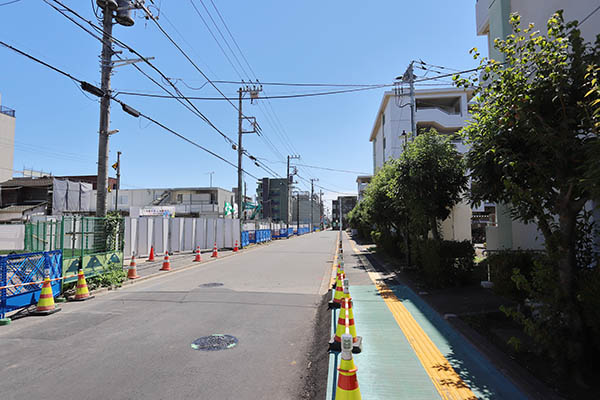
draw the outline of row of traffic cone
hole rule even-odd
[[[137,273],[137,266],[134,253],[131,259],[128,271],[127,279],[135,279],[140,277]],[[165,255],[162,267],[158,270],[163,271],[171,271],[169,256],[168,252],[165,252]],[[202,262],[200,247],[198,245],[195,251],[195,255],[194,262]],[[155,261],[155,254],[153,245],[151,247],[150,253],[147,261]],[[215,242],[212,253],[211,258],[218,258],[218,250],[216,242]],[[236,239],[233,252],[238,252],[238,242]]]
[[[362,337],[357,336],[353,310],[352,309],[352,299],[349,292],[349,283],[344,270],[342,238],[340,235],[338,250],[336,278],[333,288],[333,298],[328,307],[335,313],[336,308],[340,310],[337,324],[335,332],[329,344],[329,351],[334,352],[341,352],[341,360],[338,369],[338,373],[337,386],[335,396],[336,399],[355,400],[361,399],[357,376],[357,369],[354,363],[352,353],[359,354],[362,350]]]

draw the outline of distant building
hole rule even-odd
[[[294,194],[291,199],[292,205],[292,222],[289,224],[298,224],[298,220],[300,224],[310,224],[311,218],[311,205],[312,207],[312,223],[315,227],[320,225],[321,219],[321,215],[319,200],[318,196],[315,195],[311,203],[310,198],[310,192],[301,192],[298,196],[298,193]],[[298,219],[298,214],[301,217]]]
[[[170,206],[174,207],[176,216],[200,216],[221,217],[225,217],[225,203],[234,204],[235,200],[234,193],[228,190],[216,187],[190,187],[188,188],[163,188],[131,189],[119,190],[118,207],[119,210],[135,214],[140,209],[162,206]],[[115,191],[111,191],[108,195],[107,200],[107,210],[115,210]]]
[[[1,100],[0,103],[0,183],[9,180],[13,175],[14,149],[15,128],[16,116],[15,110],[1,105]]]
[[[347,222],[347,216],[350,211],[356,206],[357,202],[357,196],[339,196],[336,200],[332,200],[332,225],[334,229],[339,229],[340,209],[339,205],[341,201],[342,207],[342,229],[346,229],[350,227]]]
[[[261,215],[263,219],[269,219],[275,222],[283,222],[292,224],[291,203],[289,196],[290,192],[288,181],[284,178],[273,179],[269,178],[264,178],[258,182],[257,191],[257,201],[261,208]]]
[[[358,199],[359,203],[363,198],[364,196],[364,192],[371,181],[372,177],[373,176],[370,175],[366,176],[358,176],[356,180],[358,187],[357,186],[358,192]]]
[[[0,183],[0,211],[10,214],[10,219],[19,219],[12,214],[19,212],[24,216],[34,208],[36,213],[40,213],[40,207],[45,209],[44,214],[49,215],[67,213],[92,213],[95,208],[95,197],[93,191],[96,181],[96,176],[46,176],[42,177],[16,177]],[[116,179],[109,177],[109,187],[116,188]]]

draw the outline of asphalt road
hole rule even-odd
[[[292,399],[300,398],[308,368],[307,354],[310,350],[319,302],[327,289],[337,232],[316,233],[246,250],[241,254],[148,280],[85,302],[61,304],[63,311],[46,317],[26,317],[0,328],[0,399],[16,399]],[[234,335],[239,341],[235,347],[220,351],[200,351],[192,349],[191,343],[198,338],[213,334]],[[206,287],[206,283],[222,283],[224,286]]]

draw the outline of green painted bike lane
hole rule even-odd
[[[344,242],[346,274],[349,280],[357,334],[363,337],[363,352],[353,355],[358,370],[357,375],[360,389],[363,399],[409,399],[414,400],[443,398],[434,384],[377,288],[368,276],[368,271],[373,269],[364,257],[352,254],[347,238]],[[395,285],[389,284],[389,288],[407,310],[463,381],[478,399],[527,399],[525,395],[499,371],[472,345],[424,301],[405,285]],[[336,368],[339,355],[332,352],[330,356],[328,379],[327,400],[332,399],[335,392]],[[335,317],[337,322],[337,311]]]

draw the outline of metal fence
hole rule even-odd
[[[20,254],[13,254],[4,256],[0,256],[0,287],[4,287],[0,291],[0,318],[4,318],[6,312],[12,311],[36,303],[39,299],[42,284],[41,282],[47,274],[52,279],[56,279],[62,277],[62,253],[59,249],[47,252]],[[60,293],[60,280],[54,280],[52,284],[53,293],[56,294]]]
[[[87,276],[91,276],[101,272],[110,264],[121,264],[123,259],[124,231],[124,220],[120,218],[106,218],[75,216],[65,216],[57,218],[37,221],[25,224],[25,252],[39,252],[55,250],[61,250],[63,254],[63,270],[65,274],[76,273],[78,269],[82,268]],[[73,277],[65,280],[66,283],[77,278]]]

